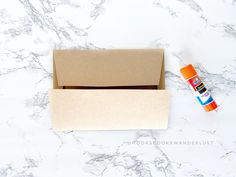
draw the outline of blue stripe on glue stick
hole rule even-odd
[[[197,96],[197,98],[201,105],[205,105],[208,104],[213,101],[213,98],[210,96],[208,100],[204,102],[203,103],[199,96]]]

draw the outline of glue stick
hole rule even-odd
[[[213,99],[211,95],[209,93],[207,89],[199,77],[196,71],[192,65],[190,64],[181,68],[180,71],[182,75],[187,82],[190,87],[193,91],[196,97],[200,103],[203,107],[206,112],[208,112],[216,109],[217,108],[217,104],[216,103]]]

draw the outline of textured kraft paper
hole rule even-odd
[[[114,130],[137,129],[166,129],[168,123],[169,101],[169,94],[164,88],[164,58],[162,49],[128,49],[124,50],[55,50],[53,54],[53,88],[50,92],[50,102],[51,108],[52,126],[54,130],[62,131],[75,130]],[[148,89],[109,89],[109,87],[118,87],[129,86],[136,88],[133,86],[142,86],[139,88],[143,88],[156,85],[156,89],[146,90]],[[65,88],[82,88],[84,89],[62,89]]]

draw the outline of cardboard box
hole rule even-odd
[[[166,129],[168,123],[169,101],[169,94],[165,89],[164,64],[163,49],[128,49],[126,50],[55,50],[53,54],[53,88],[50,92],[50,102],[51,108],[52,126],[54,130],[114,130],[137,129]]]

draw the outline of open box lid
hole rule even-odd
[[[121,50],[54,50],[53,57],[54,61],[53,63],[54,67],[53,72],[54,89],[63,88],[63,86],[97,86],[95,87],[104,86],[140,86],[157,85],[159,89],[164,89],[164,72],[163,49],[127,49]]]

